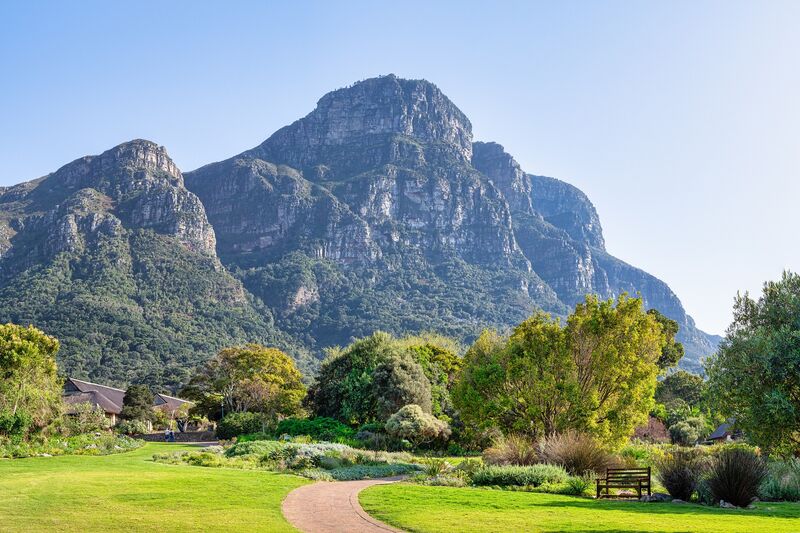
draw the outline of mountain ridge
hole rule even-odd
[[[253,341],[276,343],[296,356],[309,372],[316,366],[309,354],[379,329],[400,333],[432,329],[469,341],[484,327],[508,328],[538,308],[562,316],[588,292],[607,298],[625,292],[641,295],[647,304],[679,322],[687,369],[700,370],[699,358],[712,352],[719,339],[699,331],[667,284],[607,253],[599,215],[585,193],[563,181],[528,173],[496,142],[473,142],[471,121],[432,83],[387,76],[366,80],[324,95],[310,114],[279,130],[257,146],[224,160],[182,174],[162,146],[140,139],[119,145],[99,155],[81,158],[44,177],[0,190],[0,320],[39,323],[64,339],[63,366],[76,375],[118,383],[142,378],[172,388],[184,380],[188,369],[226,343]],[[67,301],[66,311],[88,313],[81,332],[50,306]],[[118,332],[109,317],[119,320],[120,302],[133,331]],[[109,289],[107,300],[92,294],[92,284]],[[192,279],[207,288],[192,295]]]

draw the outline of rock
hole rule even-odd
[[[671,500],[671,503],[676,504],[685,504],[689,502],[687,502],[681,499],[677,499],[677,498]]]
[[[53,334],[66,340],[60,355],[64,370],[93,371],[99,355],[114,346],[115,358],[103,364],[103,373],[127,382],[153,361],[160,361],[170,374],[159,378],[171,383],[186,379],[185,370],[209,358],[221,346],[253,341],[278,346],[299,355],[379,330],[445,330],[463,339],[473,337],[484,327],[506,328],[527,318],[537,308],[562,317],[588,293],[609,299],[623,292],[641,295],[647,308],[654,307],[680,324],[678,338],[687,350],[681,365],[699,369],[699,356],[714,352],[716,339],[699,331],[667,284],[608,254],[598,213],[585,193],[562,181],[526,172],[498,143],[474,142],[470,119],[431,82],[386,76],[363,81],[324,95],[308,115],[275,132],[261,144],[234,157],[183,174],[159,144],[135,139],[97,155],[83,157],[40,179],[0,190],[0,311],[32,307],[26,317],[0,313],[0,320],[22,319],[44,323]],[[44,299],[29,277],[41,274],[40,287],[53,288]],[[116,329],[120,315],[132,323]]]
[[[737,506],[723,500],[722,499],[719,503],[719,507],[721,508],[730,509],[735,509],[738,507]]]
[[[673,501],[673,498],[667,494],[661,493],[654,493],[649,496],[644,494],[640,499],[640,501],[648,503],[653,503],[668,502]]]

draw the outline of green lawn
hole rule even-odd
[[[294,531],[281,515],[280,503],[290,490],[305,483],[302,478],[264,472],[158,464],[151,460],[153,453],[186,449],[191,447],[176,444],[150,443],[135,451],[111,456],[68,456],[6,460],[0,460],[0,531],[124,531],[128,532],[233,531]]]
[[[361,504],[369,514],[392,525],[414,532],[451,532],[456,531],[485,532],[554,531],[607,532],[698,532],[741,533],[766,532],[800,532],[800,504],[774,503],[760,503],[755,510],[726,510],[690,504],[643,504],[636,502],[599,501],[558,495],[464,488],[430,487],[406,484],[396,484],[371,487],[360,494]]]

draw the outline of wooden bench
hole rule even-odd
[[[649,466],[648,468],[606,468],[606,475],[604,479],[597,479],[597,498],[614,496],[609,493],[609,489],[635,489],[640,499],[642,496],[642,491],[646,488],[648,497],[651,494],[651,470]],[[605,494],[600,493],[605,488]]]

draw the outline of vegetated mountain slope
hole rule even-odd
[[[470,120],[432,83],[388,76],[367,80],[325,95],[309,115],[280,130],[260,145],[233,158],[186,174],[186,186],[200,197],[216,233],[218,254],[249,291],[269,305],[278,326],[314,350],[380,329],[401,332],[431,329],[468,339],[485,326],[506,327],[518,322],[538,307],[562,315],[588,292],[611,298],[624,291],[642,296],[648,307],[655,307],[681,324],[680,337],[688,351],[683,365],[698,371],[700,358],[712,352],[718,339],[699,331],[667,284],[607,254],[598,215],[588,198],[579,190],[559,180],[528,174],[496,143],[473,143]]]
[[[131,141],[95,156],[81,158],[42,178],[6,189],[0,199],[0,320],[36,325],[61,340],[60,369],[67,374],[113,385],[139,381],[170,388],[186,380],[193,367],[225,345],[253,340],[292,345],[273,327],[270,310],[248,295],[239,281],[228,273],[216,257],[214,232],[197,197],[184,187],[181,173],[162,148],[148,141]]]

